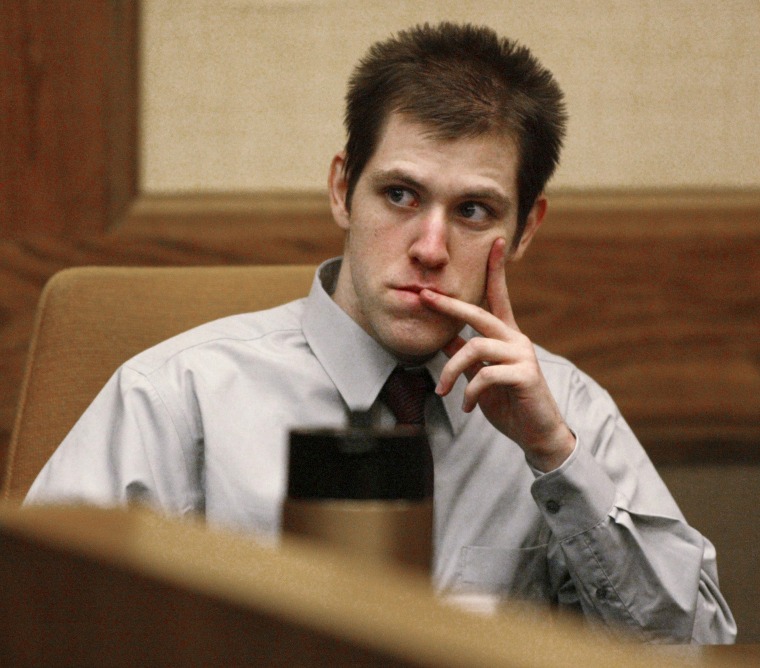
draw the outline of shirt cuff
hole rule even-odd
[[[575,449],[570,456],[558,469],[538,476],[531,487],[531,493],[551,531],[560,541],[593,528],[606,518],[613,506],[616,490],[614,482],[577,438]]]
[[[574,460],[578,447],[578,436],[574,430],[570,429],[575,439],[575,444],[573,450],[566,460],[556,469],[548,472],[542,471],[536,468],[529,463],[526,457],[526,462],[536,478],[539,478],[550,473],[563,470]]]

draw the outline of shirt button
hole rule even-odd
[[[560,503],[555,500],[549,500],[546,504],[547,511],[551,514],[556,514],[560,508]]]
[[[596,589],[595,595],[598,600],[602,601],[606,600],[609,596],[609,591],[607,587],[602,586]]]

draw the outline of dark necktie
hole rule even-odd
[[[398,424],[423,425],[425,420],[425,405],[426,395],[433,387],[432,380],[426,368],[420,367],[410,370],[397,366],[386,381],[380,396],[396,417]]]

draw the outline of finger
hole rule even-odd
[[[460,336],[457,336],[441,348],[442,352],[449,358],[453,357],[467,342],[465,339]]]
[[[515,320],[509,296],[506,278],[506,239],[498,238],[494,243],[489,254],[487,274],[486,295],[489,310],[498,318],[512,328],[519,329]]]
[[[442,396],[448,393],[454,385],[458,377],[463,374],[468,380],[472,380],[485,365],[508,363],[512,361],[510,347],[502,341],[492,339],[477,337],[462,345],[458,345],[457,351],[446,364],[442,370],[436,391]]]
[[[427,307],[454,319],[462,321],[471,326],[483,336],[494,338],[509,338],[509,327],[497,317],[482,307],[424,288],[420,293],[420,298]]]
[[[468,383],[464,393],[462,410],[468,413],[472,411],[478,403],[483,393],[495,387],[513,387],[519,385],[524,379],[524,372],[519,365],[502,365],[483,366],[479,371]]]
[[[457,336],[441,348],[442,352],[450,359],[452,358],[466,345],[467,341],[460,336]],[[434,391],[440,396],[444,396],[450,392],[453,386],[455,379],[455,377],[453,382],[449,376],[444,379],[442,369],[442,374]]]

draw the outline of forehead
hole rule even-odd
[[[518,152],[515,142],[510,135],[503,132],[491,132],[470,137],[449,138],[440,136],[434,129],[399,113],[394,113],[389,116],[380,135],[375,152],[366,165],[365,173],[390,172],[409,172],[410,177],[424,181],[431,181],[454,186],[455,182],[467,187],[480,185],[492,187],[497,186],[510,198],[515,194],[518,162]]]

